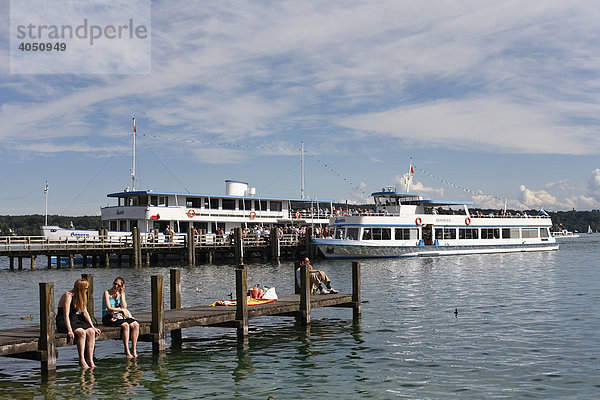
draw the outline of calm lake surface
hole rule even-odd
[[[471,399],[493,398],[568,399],[597,399],[600,395],[600,235],[584,235],[580,238],[564,239],[559,252],[547,252],[362,261],[363,314],[360,323],[353,326],[351,309],[313,309],[311,326],[307,329],[294,326],[294,319],[252,318],[247,346],[238,345],[235,330],[222,328],[192,328],[183,331],[184,337],[200,339],[185,344],[181,351],[168,350],[164,356],[154,358],[149,343],[140,343],[140,358],[132,363],[124,359],[119,341],[99,342],[95,352],[99,359],[96,370],[83,372],[78,368],[75,347],[59,348],[57,379],[43,385],[38,362],[0,357],[0,398],[163,398],[266,399],[270,394],[276,399],[418,398]],[[96,311],[99,317],[101,295],[118,275],[125,277],[129,306],[133,313],[150,310],[150,275],[164,274],[168,294],[168,274],[173,265],[144,268],[67,268],[46,270],[44,258],[39,260],[37,271],[30,271],[27,259],[22,271],[8,271],[8,259],[0,259],[1,329],[39,323],[38,282],[55,281],[56,300],[83,273],[94,274]],[[234,290],[234,271],[230,266],[203,265],[191,268],[182,266],[182,305],[206,304],[225,297]],[[293,292],[293,264],[288,262],[279,264],[249,264],[248,282],[275,286],[280,294]],[[337,290],[351,292],[351,263],[347,261],[323,261],[317,264],[328,272]],[[33,322],[19,318],[33,314]]]

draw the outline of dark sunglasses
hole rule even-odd
[[[123,287],[123,284],[117,283],[118,282],[113,282],[113,286],[114,285],[118,287]]]

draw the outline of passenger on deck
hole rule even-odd
[[[58,311],[56,317],[56,321],[57,331],[61,333],[67,333],[69,338],[76,341],[78,352],[80,366],[85,369],[96,368],[93,359],[96,335],[101,333],[100,329],[94,327],[93,323],[87,310],[87,292],[89,284],[87,280],[83,279],[78,279],[75,283],[73,289],[64,293],[61,297],[58,303]]]
[[[324,271],[320,270],[313,269],[313,268],[308,257],[307,257],[300,263],[303,265],[308,265],[309,271],[311,290],[312,293],[315,293],[318,288],[321,294],[336,294],[340,292],[331,287],[331,281]],[[301,286],[300,275],[300,267],[296,269],[296,279],[299,287]],[[323,288],[322,284],[325,284],[326,288]]]
[[[139,325],[138,321],[134,319],[131,313],[127,308],[127,304],[124,289],[124,278],[118,277],[114,280],[112,289],[104,291],[102,307],[102,321],[105,326],[121,326],[121,337],[123,341],[125,354],[127,358],[133,358],[138,357],[136,347],[139,334]],[[128,344],[131,338],[131,352]]]

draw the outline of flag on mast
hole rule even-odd
[[[48,193],[49,186],[48,185],[48,181],[46,181],[44,192],[45,195],[49,194]]]
[[[135,117],[134,119],[133,117],[133,131],[135,134],[136,130]]]
[[[413,175],[415,172],[413,167],[411,164],[410,169],[410,171]]]

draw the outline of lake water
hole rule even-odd
[[[42,384],[38,362],[0,358],[0,398],[105,398],[111,395],[121,398],[163,398],[266,399],[270,394],[276,399],[418,398],[435,399],[528,398],[595,399],[600,396],[600,297],[600,235],[584,235],[580,238],[565,239],[559,251],[547,252],[362,261],[363,314],[360,323],[353,326],[351,309],[314,309],[311,325],[308,329],[295,326],[293,319],[251,319],[247,345],[238,345],[235,330],[222,328],[195,328],[184,330],[184,337],[199,339],[188,343],[179,351],[168,349],[164,356],[154,357],[149,343],[141,343],[138,361],[125,361],[119,341],[98,342],[96,353],[100,359],[94,371],[80,372],[74,347],[60,348],[56,380]],[[9,271],[7,259],[0,259],[1,329],[38,322],[38,282],[55,281],[56,300],[83,273],[94,273],[96,306],[99,315],[101,294],[118,274],[125,277],[130,308],[134,311],[150,311],[150,275],[164,273],[168,291],[169,266],[145,268],[67,268],[46,270],[40,261],[36,271],[29,270]],[[191,268],[182,266],[182,305],[207,304],[234,291],[234,275],[232,267],[203,265]],[[276,288],[279,293],[292,293],[293,264],[249,264],[249,285],[259,282]],[[323,261],[317,264],[328,272],[337,290],[351,292],[351,263],[347,261]],[[31,314],[35,317],[32,322],[19,318]]]

